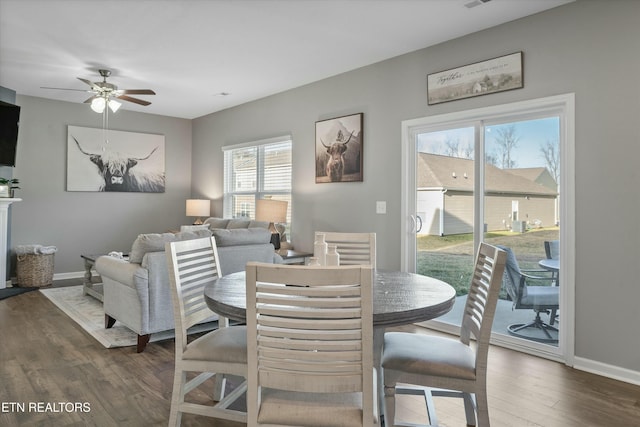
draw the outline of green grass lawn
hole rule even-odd
[[[447,236],[419,236],[417,240],[417,273],[437,278],[451,284],[456,290],[457,295],[466,295],[469,286],[473,269],[474,255],[472,234],[462,234]],[[559,232],[558,227],[526,231],[526,233],[515,233],[508,231],[486,233],[484,242],[491,244],[508,246],[514,251],[521,269],[538,269],[538,260],[546,258],[544,247],[544,240],[555,240],[559,238]],[[500,297],[506,300],[506,294],[503,290]]]

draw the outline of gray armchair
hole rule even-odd
[[[521,271],[513,251],[509,247],[498,246],[507,253],[506,265],[503,277],[503,285],[512,301],[514,309],[530,309],[535,311],[535,317],[530,323],[520,323],[512,324],[507,327],[509,333],[515,336],[541,342],[554,343],[558,341],[557,335],[558,329],[553,326],[555,313],[559,308],[559,287],[551,286],[556,279],[545,272],[536,270],[536,276],[529,271]],[[535,334],[529,335],[524,333],[526,328],[533,328],[543,332],[537,336]],[[542,320],[541,313],[549,314],[553,312],[554,316],[550,316],[549,324]]]

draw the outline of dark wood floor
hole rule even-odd
[[[0,301],[0,426],[166,426],[169,414],[173,369],[173,340],[149,344],[143,353],[136,354],[134,348],[106,349],[45,298],[40,292],[32,292]],[[575,370],[557,363],[496,347],[489,351],[489,406],[493,426],[547,426],[551,427],[606,426],[640,426],[640,387]],[[436,405],[442,426],[465,426],[462,403],[455,399],[436,399]],[[415,398],[403,396],[398,405],[398,415],[402,420],[412,422],[427,422],[423,405]],[[182,425],[237,427],[239,425],[185,414]],[[76,402],[84,411],[67,411]],[[205,402],[207,397],[203,392],[196,398]],[[19,409],[19,403],[25,406],[24,412]]]

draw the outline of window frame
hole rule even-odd
[[[274,199],[283,199],[289,201],[287,212],[287,228],[291,227],[291,215],[292,173],[291,175],[288,188],[284,187],[277,189],[265,189],[265,150],[272,146],[284,144],[288,143],[288,149],[292,152],[293,144],[291,135],[283,135],[281,136],[226,146],[222,146],[223,156],[223,216],[226,218],[240,218],[255,219],[255,201],[273,196]],[[234,171],[230,159],[235,151],[252,148],[256,149],[255,186],[252,190],[233,190],[233,177]],[[234,216],[233,205],[233,198],[237,196],[254,196],[254,204],[249,216]],[[288,167],[292,168],[293,159],[291,155],[291,162]]]

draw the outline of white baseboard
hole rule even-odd
[[[54,274],[53,280],[62,280],[79,278],[83,278],[85,274],[85,271],[77,271],[79,272],[74,272],[60,273]],[[94,277],[98,275],[96,272],[92,272],[92,276]]]
[[[573,368],[605,377],[624,382],[636,385],[640,385],[640,372],[579,357],[574,356],[572,369]],[[513,345],[513,343],[504,344],[500,338],[496,339],[492,338],[492,344],[501,346],[551,360],[564,363],[559,355],[533,349],[529,346],[521,348]],[[433,321],[428,321],[415,324],[417,325],[447,333],[459,335],[459,327],[441,322],[434,325]]]
[[[74,272],[60,273],[54,274],[53,280],[62,280],[79,278],[83,278],[86,272],[83,271]],[[17,283],[17,280],[14,276],[11,280],[7,281],[7,287],[11,287],[13,283]],[[92,272],[92,276],[94,277],[98,276],[97,272]]]
[[[587,359],[575,356],[574,361],[574,368],[580,370],[588,372],[620,381],[630,383],[636,385],[640,385],[640,372]]]

